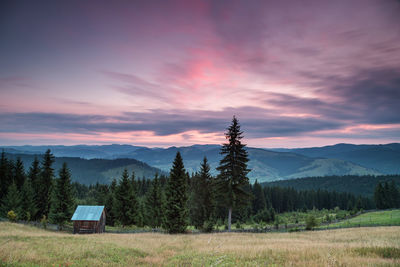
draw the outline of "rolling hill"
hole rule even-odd
[[[186,170],[191,173],[199,170],[200,163],[204,156],[208,158],[211,168],[212,174],[216,174],[215,168],[217,167],[221,158],[219,145],[195,145],[186,147],[152,148],[124,145],[90,146],[81,145],[79,146],[21,146],[5,147],[5,151],[12,153],[33,153],[44,152],[47,148],[51,149],[55,156],[77,156],[88,159],[94,160],[93,157],[105,159],[113,159],[120,158],[135,159],[144,162],[165,172],[169,172],[174,158],[177,152],[180,151],[184,160]],[[275,151],[258,148],[247,147],[250,160],[249,167],[252,171],[248,174],[252,183],[257,179],[259,182],[263,182],[313,176],[340,175],[378,175],[383,173],[379,171],[352,162],[340,159],[322,158],[316,158],[298,153]],[[99,160],[98,164],[102,164]]]
[[[67,163],[72,175],[72,181],[77,181],[84,184],[93,184],[98,182],[107,184],[111,182],[113,178],[120,178],[124,169],[127,168],[130,173],[135,172],[136,179],[144,177],[148,178],[152,178],[156,173],[163,174],[162,170],[152,167],[145,163],[134,159],[117,159],[113,160],[105,159],[85,159],[74,157],[56,157],[53,167],[55,170],[56,177],[58,174],[58,170],[62,167],[63,161]],[[28,171],[30,166],[36,156],[41,162],[43,155],[23,154],[12,154],[6,153],[6,157],[9,159],[16,160],[19,156],[24,164],[26,172]]]
[[[400,174],[400,143],[390,143],[392,144],[378,145],[364,145],[342,144],[338,144],[331,146],[318,147],[294,149],[277,149],[274,151],[286,152],[290,152],[303,155],[308,157],[319,158],[325,158],[338,159],[351,162],[377,171],[384,174]]]

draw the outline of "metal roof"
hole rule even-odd
[[[71,219],[73,221],[99,221],[104,208],[104,206],[81,206],[79,205],[76,209]]]

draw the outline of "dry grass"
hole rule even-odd
[[[400,227],[359,228],[309,232],[252,234],[231,233],[188,235],[169,235],[152,233],[138,234],[107,234],[82,236],[50,232],[27,226],[8,223],[0,223],[0,260],[5,264],[35,266],[130,266],[137,265],[158,266],[162,265],[171,266],[400,266]]]

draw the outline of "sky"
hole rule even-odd
[[[225,142],[224,134],[234,115],[238,118],[244,133],[243,142],[253,147],[304,147],[330,145],[338,143],[378,144],[400,142],[400,1],[394,0],[237,1],[233,0],[203,1],[192,0],[170,1],[38,1],[2,0],[0,6],[0,145],[79,144],[128,144],[155,147],[182,146],[197,144],[220,144]]]

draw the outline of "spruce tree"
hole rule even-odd
[[[9,162],[5,155],[5,153],[3,150],[1,154],[0,165],[0,201],[5,197],[8,191],[9,186],[11,185],[13,180]]]
[[[49,149],[48,149],[45,154],[43,159],[40,177],[38,182],[37,199],[36,197],[38,211],[37,215],[41,218],[44,214],[47,218],[49,212],[51,199],[51,192],[53,184],[54,174],[54,170],[52,166],[55,160],[53,155]]]
[[[374,197],[375,204],[377,209],[384,209],[385,207],[384,193],[384,189],[381,184],[380,181],[375,188]]]
[[[21,190],[24,183],[26,179],[26,176],[23,163],[20,157],[18,157],[15,163],[14,168],[14,180],[17,186],[18,190]]]
[[[392,180],[389,186],[389,189],[392,200],[392,208],[399,208],[400,206],[400,193],[396,185],[394,180]]]
[[[34,191],[30,179],[26,179],[22,187],[21,192],[21,213],[22,211],[20,218],[24,220],[31,221],[29,220],[34,219],[37,211],[36,205],[34,199]]]
[[[13,182],[9,187],[6,195],[3,200],[2,206],[3,208],[2,212],[4,216],[5,217],[9,211],[13,211],[17,214],[17,218],[20,218],[21,214],[21,197],[15,182]]]
[[[387,209],[392,207],[393,203],[393,201],[389,186],[389,183],[386,181],[384,184],[383,188],[384,194],[383,193],[384,205],[384,209]]]
[[[134,224],[138,225],[142,215],[140,212],[138,200],[137,195],[137,185],[135,179],[135,174],[136,173],[132,172],[130,184],[129,198],[128,203],[128,210],[129,208],[128,214],[131,219],[131,223]]]
[[[170,233],[181,233],[185,232],[188,223],[187,218],[188,213],[187,206],[188,197],[187,194],[187,176],[181,155],[178,151],[177,153],[170,173],[166,190],[165,222],[165,226],[166,230]]]
[[[63,225],[66,221],[70,219],[73,213],[74,203],[71,181],[71,175],[66,163],[63,163],[63,165],[59,172],[59,177],[56,181],[54,189],[52,193],[51,204],[49,215],[50,221],[54,223],[59,225],[59,229],[61,229]]]
[[[262,188],[258,181],[256,180],[253,186],[253,202],[252,204],[253,214],[257,214],[257,213],[266,209],[266,202],[264,193]]]
[[[249,198],[249,193],[245,190],[249,182],[247,175],[250,170],[247,168],[248,156],[247,152],[245,149],[245,145],[240,142],[243,137],[243,133],[240,129],[239,123],[236,117],[234,116],[231,124],[227,129],[225,136],[228,142],[222,146],[220,154],[224,156],[220,163],[219,167],[216,169],[220,172],[217,178],[218,188],[217,186],[218,193],[224,201],[224,203],[228,209],[228,230],[231,231],[231,225],[232,209],[241,206],[247,205]]]
[[[149,225],[153,228],[159,227],[162,226],[163,220],[163,198],[160,184],[157,173],[152,182],[152,184],[146,196],[146,220]]]
[[[38,193],[39,189],[37,188],[40,186],[39,182],[40,178],[40,172],[41,172],[39,164],[41,163],[39,161],[36,156],[31,166],[29,169],[27,180],[29,180],[30,185],[32,189],[33,197],[33,204],[35,208],[35,214],[31,214],[31,218],[35,220],[38,219],[37,213]]]
[[[214,222],[215,204],[215,198],[213,178],[210,174],[210,167],[205,156],[201,164],[200,171],[193,179],[194,187],[193,185],[192,215],[192,222],[196,228],[206,230],[211,230],[212,226]]]
[[[108,225],[114,226],[114,225],[116,218],[115,196],[117,188],[117,182],[114,178],[109,188],[108,193],[106,199],[105,205],[107,217],[107,219],[106,221]]]
[[[134,223],[135,218],[132,217],[132,194],[133,190],[131,184],[129,180],[129,175],[127,169],[124,169],[121,179],[117,187],[115,195],[115,213],[117,221],[124,226],[130,225]]]

